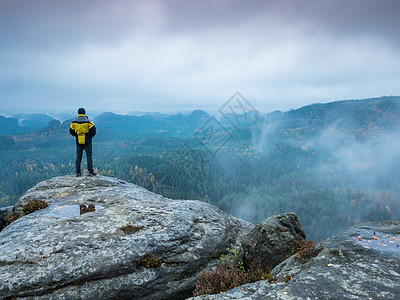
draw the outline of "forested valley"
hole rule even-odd
[[[228,121],[215,121],[213,117],[202,111],[196,111],[189,115],[132,117],[106,113],[93,119],[98,132],[93,141],[94,163],[98,174],[117,177],[139,185],[169,198],[182,199],[196,199],[208,202],[227,212],[256,224],[272,215],[291,211],[297,213],[309,239],[321,240],[359,222],[400,218],[400,157],[399,153],[400,97],[383,97],[383,98],[315,104],[287,112],[275,112],[267,114],[249,114],[240,116],[245,121],[240,127],[230,126]],[[28,133],[22,133],[0,136],[0,206],[13,205],[25,191],[41,181],[56,176],[74,174],[75,142],[68,132],[70,120],[63,122],[52,120],[45,128]],[[214,120],[214,126],[208,126],[210,120]]]

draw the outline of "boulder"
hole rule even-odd
[[[285,213],[287,214],[276,215],[271,217],[254,227],[248,235],[242,240],[243,252],[243,260],[245,267],[254,262],[260,262],[261,266],[264,270],[271,269],[293,254],[293,252],[296,248],[297,244],[300,239],[305,239],[305,233],[301,226],[297,217],[294,213]]]
[[[285,272],[289,272],[293,278],[288,282],[282,282],[275,284],[270,284],[266,281],[261,281],[244,285],[222,294],[214,295],[205,295],[193,298],[197,300],[234,299],[341,299],[390,299],[399,300],[400,289],[400,220],[386,221],[369,223],[352,227],[340,234],[330,238],[323,242],[323,249],[316,258],[303,265],[294,259],[290,258],[274,269],[273,273],[280,278],[285,278]]]
[[[153,193],[141,187],[113,178],[101,176],[91,177],[62,176],[54,178],[40,183],[25,193],[14,207],[15,212],[21,212],[23,205],[31,200],[45,200],[50,206],[22,217],[9,225],[0,234],[0,299],[183,299],[192,295],[197,273],[210,262],[235,244],[239,243],[241,237],[249,232],[254,225],[226,214],[214,206],[200,201],[190,200],[172,200]]]

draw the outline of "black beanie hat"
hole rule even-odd
[[[79,108],[78,110],[78,114],[85,114],[86,113],[84,108]]]

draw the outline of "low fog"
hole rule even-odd
[[[321,117],[322,123],[317,119],[308,119],[306,124],[301,125],[302,120],[289,119],[286,114],[276,113],[274,118],[270,118],[257,130],[252,130],[252,144],[256,147],[253,158],[248,160],[249,168],[253,166],[255,177],[257,172],[257,165],[262,161],[268,162],[274,168],[285,168],[285,172],[276,175],[273,179],[252,184],[245,192],[228,194],[216,204],[237,216],[258,224],[268,216],[291,211],[297,213],[310,238],[320,240],[343,230],[349,226],[363,222],[400,217],[400,150],[400,129],[397,117],[381,121],[373,118],[362,119],[356,112],[345,113],[330,120],[326,116]],[[218,157],[223,162],[223,152]],[[229,167],[235,169],[235,162]],[[281,156],[276,154],[283,151]]]

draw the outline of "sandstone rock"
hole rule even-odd
[[[399,300],[400,289],[400,220],[369,223],[352,227],[339,235],[329,238],[324,243],[324,248],[314,260],[299,268],[299,264],[291,259],[285,262],[275,271],[280,277],[285,270],[299,272],[287,283],[270,284],[265,281],[247,284],[222,294],[214,295],[208,295],[192,298],[197,300],[234,299],[336,299],[390,299]]]
[[[82,177],[64,176],[45,181],[30,189],[20,199],[15,207],[15,212],[20,212],[24,204],[33,199],[45,200],[50,206],[25,216],[6,227],[0,234],[0,299],[7,299],[183,299],[192,295],[197,273],[213,259],[237,242],[239,238],[250,231],[253,225],[240,219],[235,218],[204,202],[189,200],[171,200],[150,192],[143,188],[117,179],[102,176],[90,177]],[[162,265],[146,268],[144,260],[152,255],[160,261]],[[80,207],[83,203],[95,205],[95,211],[80,214]],[[132,224],[137,230],[130,233],[124,232],[121,227]]]
[[[242,243],[244,254],[244,263],[246,267],[252,262],[257,261],[261,261],[261,267],[265,270],[276,266],[288,257],[292,255],[293,250],[295,250],[298,242],[301,238],[305,239],[305,234],[298,220],[297,216],[293,213],[288,213],[270,217],[254,227],[248,235],[244,238]]]

